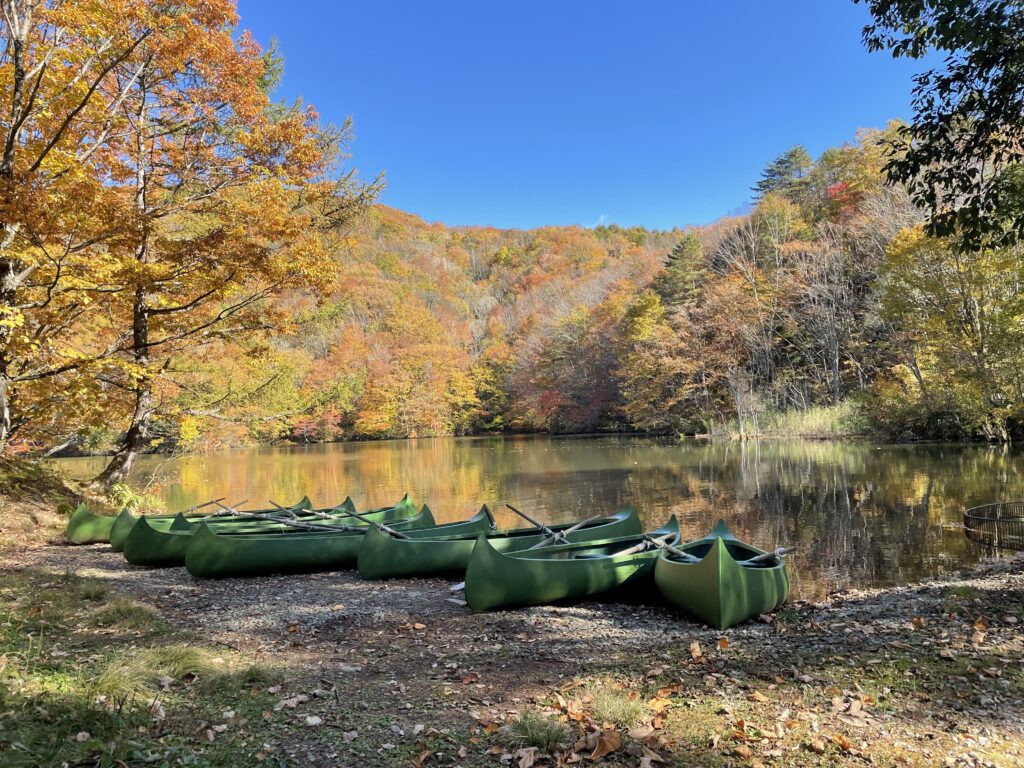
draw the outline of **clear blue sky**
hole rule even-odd
[[[349,115],[355,120],[354,164],[366,178],[385,171],[388,185],[381,202],[448,224],[481,224],[509,227],[601,222],[662,228],[708,222],[744,205],[762,166],[791,145],[802,142],[813,154],[853,137],[859,127],[882,127],[889,118],[909,117],[910,77],[920,66],[864,51],[859,37],[868,12],[850,0],[692,0],[562,0],[502,2],[483,0],[396,1],[238,0],[242,22],[264,45],[275,36],[287,61],[280,97],[300,97],[316,105],[325,119],[338,123]]]

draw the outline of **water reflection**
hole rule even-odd
[[[896,584],[948,572],[983,557],[986,551],[965,539],[960,528],[963,507],[1001,499],[1024,498],[1024,455],[1014,450],[981,446],[877,446],[866,443],[776,442],[740,445],[616,437],[584,438],[512,437],[502,438],[432,439],[253,449],[169,460],[158,456],[142,457],[132,475],[133,486],[147,485],[175,510],[220,495],[265,506],[265,500],[292,501],[307,493],[319,504],[335,503],[350,494],[361,508],[395,501],[406,490],[431,506],[440,522],[467,517],[484,501],[493,506],[502,524],[516,525],[514,514],[499,507],[505,500],[556,523],[633,504],[651,528],[675,513],[686,536],[701,536],[722,516],[740,537],[767,548],[781,543],[800,547],[791,564],[795,595],[813,599],[840,587]],[[71,475],[83,478],[98,472],[103,460],[71,459],[60,462]]]

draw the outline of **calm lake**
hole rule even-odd
[[[164,499],[172,511],[219,496],[265,508],[268,499],[290,504],[306,493],[320,506],[333,505],[350,494],[360,509],[396,502],[406,490],[430,507],[440,523],[468,517],[486,502],[505,526],[517,525],[519,519],[501,505],[508,502],[551,523],[578,519],[633,504],[650,528],[675,513],[687,538],[703,536],[720,516],[738,536],[760,547],[799,546],[790,561],[794,596],[815,599],[837,588],[891,585],[943,574],[988,556],[985,549],[966,540],[960,527],[963,507],[995,500],[1024,498],[1024,455],[1012,448],[979,446],[881,446],[868,443],[792,441],[737,444],[622,437],[532,437],[446,438],[246,449],[184,458],[142,456],[133,471],[132,485]],[[72,477],[87,478],[99,472],[104,459],[80,458],[59,461]]]

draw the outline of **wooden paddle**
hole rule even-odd
[[[279,524],[304,530],[328,532],[363,532],[362,528],[350,526],[333,526],[319,525],[291,520],[283,519],[277,516],[251,512],[247,513],[238,511],[224,505],[220,505],[230,514],[245,518],[258,519],[274,522]]]
[[[773,559],[781,559],[786,555],[796,550],[796,547],[778,547],[775,551],[766,553],[744,560],[737,562],[741,565],[752,564],[756,564],[769,561]]]
[[[358,513],[349,511],[343,513],[364,522],[369,526],[376,526],[381,532],[386,533],[398,539],[409,539],[410,537],[386,525],[374,521]]]
[[[666,551],[685,562],[692,563],[699,562],[700,558],[677,548],[660,539],[647,536],[646,539],[658,548]]]
[[[553,530],[542,522],[538,521],[521,511],[511,505],[506,503],[505,506],[529,522],[543,533],[551,537],[557,536],[557,532]]]
[[[227,497],[220,497],[220,498],[208,501],[202,504],[194,505],[187,510],[180,514],[187,515],[192,514],[198,510],[216,503],[225,500],[223,499]]]
[[[548,545],[553,542],[563,542],[568,543],[567,538],[568,535],[586,526],[602,519],[604,516],[594,516],[582,521],[563,531],[555,531],[549,536],[542,541],[527,549],[526,551],[543,547]]]
[[[213,502],[218,506],[221,507],[221,511],[217,512],[212,516],[232,516],[244,514],[236,508],[249,501],[246,499],[229,506],[221,504],[219,499]]]
[[[489,508],[486,504],[482,506],[487,518],[488,518],[490,530],[494,531],[497,530],[497,524],[495,519]]]
[[[641,543],[627,549],[612,554],[610,557],[615,557],[624,555],[628,555],[641,552],[647,549],[653,544],[656,546],[663,543],[667,545],[667,540],[674,538],[678,535],[674,533],[670,533],[657,537],[653,537],[644,535],[644,539]]]

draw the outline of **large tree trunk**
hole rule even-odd
[[[123,482],[129,473],[139,453],[145,448],[149,438],[153,404],[152,381],[147,370],[149,365],[149,311],[147,290],[139,288],[136,292],[133,310],[133,344],[135,361],[146,373],[135,389],[135,404],[130,425],[121,445],[107,466],[90,484],[91,489],[107,492],[114,483]],[[145,262],[145,245],[140,249],[139,260]]]
[[[90,488],[107,492],[114,484],[125,481],[138,455],[144,448],[149,439],[153,399],[152,390],[148,382],[136,391],[135,406],[131,424],[121,445],[105,469],[92,482]]]
[[[9,327],[0,324],[0,452],[3,451],[12,430],[12,397],[11,360],[9,348],[11,331]],[[9,312],[15,311],[17,295],[17,275],[20,266],[14,261],[0,255],[0,320]],[[7,229],[0,225],[0,239]],[[2,245],[0,245],[0,254],[2,254]]]

